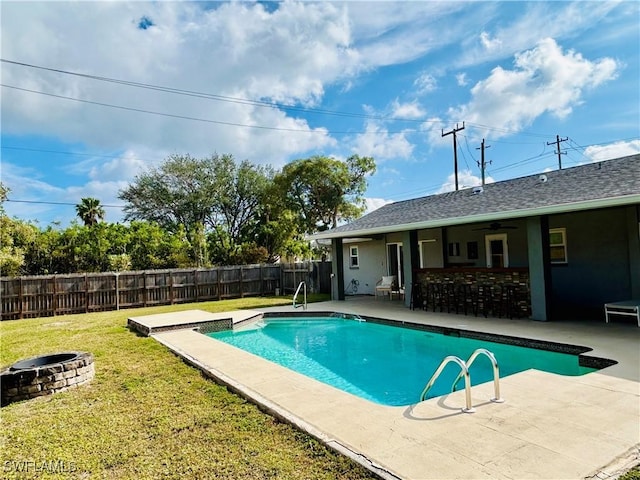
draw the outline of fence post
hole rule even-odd
[[[143,271],[143,306],[147,307],[147,297],[146,278],[146,271],[147,270]]]
[[[239,266],[239,288],[240,298],[243,298],[243,270],[242,266]]]
[[[52,278],[53,278],[53,303],[52,301],[53,315],[57,315],[58,306],[58,302],[57,287],[56,275],[54,274]]]
[[[115,287],[116,305],[116,309],[118,312],[119,308],[119,272],[114,272],[115,278]]]
[[[88,276],[86,272],[84,275],[84,283],[85,303],[85,313],[88,313],[89,309],[89,297],[88,280]]]
[[[217,267],[217,284],[218,296],[218,300],[221,300],[222,296],[221,281],[221,275],[220,268],[222,267]]]
[[[198,302],[199,300],[199,295],[198,276],[198,269],[195,269],[194,272],[194,281],[195,297],[195,301]]]
[[[174,303],[174,296],[173,277],[173,270],[169,270],[169,280],[170,300],[170,304],[173,305]]]
[[[20,319],[24,318],[23,315],[24,310],[23,301],[23,279],[21,276],[19,279],[19,283],[18,302],[20,307],[19,308],[19,317]]]
[[[264,289],[265,291],[264,284],[264,278],[263,265],[262,262],[259,266],[259,272],[260,286],[260,290],[259,295],[262,296],[264,295]]]

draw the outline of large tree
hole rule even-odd
[[[8,194],[10,190],[0,182],[0,275],[5,276],[15,276],[23,273],[25,261],[25,252],[29,244],[33,241],[37,228],[33,225],[15,218],[11,218],[7,216],[4,210],[4,203],[7,199]]]
[[[345,161],[321,156],[297,160],[287,164],[276,178],[277,187],[284,195],[286,205],[299,219],[300,225],[305,234],[336,227],[339,221],[348,221],[361,215],[364,210],[364,200],[363,195],[366,190],[366,176],[375,173],[375,162],[373,158],[353,155]]]
[[[90,197],[81,198],[81,203],[76,205],[77,216],[82,220],[85,226],[88,226],[97,224],[99,220],[104,220],[105,214],[104,208],[100,205],[100,201],[98,199]]]
[[[188,231],[210,222],[214,204],[220,188],[212,174],[211,164],[215,157],[208,159],[196,159],[188,155],[170,155],[158,168],[154,167],[136,177],[128,187],[119,192],[119,198],[125,201],[124,213],[127,220],[144,220],[155,223],[170,231],[176,231],[181,225]]]
[[[217,226],[221,226],[233,244],[239,244],[254,240],[255,231],[258,223],[259,214],[264,208],[268,190],[272,182],[273,174],[271,167],[255,166],[246,160],[237,165],[231,157],[225,157],[216,163],[214,172],[217,180],[225,186],[221,190],[214,208],[217,215]]]
[[[238,245],[254,242],[255,223],[262,205],[263,193],[271,181],[272,173],[268,167],[257,167],[245,160],[237,165],[232,155],[214,155],[204,159],[196,159],[188,155],[172,155],[157,168],[153,168],[135,178],[132,184],[120,192],[119,198],[126,202],[124,209],[126,219],[155,222],[172,233],[183,227],[192,246],[192,255],[199,265],[206,264],[208,255],[205,238],[207,238],[215,251],[214,260],[221,264]]]

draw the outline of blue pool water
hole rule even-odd
[[[355,320],[334,318],[296,318],[292,319],[265,320],[246,330],[226,331],[207,334],[213,338],[225,342],[345,391],[377,403],[394,406],[409,405],[417,402],[424,387],[445,356],[455,355],[466,361],[476,348],[486,348],[494,354],[499,364],[501,377],[532,368],[564,375],[582,375],[595,369],[579,366],[578,356],[436,333]],[[451,362],[444,370],[429,393],[429,398],[450,393],[453,381],[461,369]],[[494,380],[490,360],[482,356],[477,358],[470,369],[472,385]],[[462,380],[457,388],[465,387]]]

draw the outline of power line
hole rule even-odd
[[[250,128],[266,130],[279,131],[314,134],[350,134],[377,135],[379,132],[361,131],[335,131],[327,130],[319,131],[310,127],[309,129],[298,129],[279,127],[272,127],[261,125],[253,125],[215,120],[160,112],[143,109],[87,100],[61,95],[38,91],[5,84],[0,84],[3,87],[20,91],[52,97],[87,104],[135,112],[193,121],[238,127]],[[417,133],[418,130],[404,129],[400,131],[385,130],[386,133]]]
[[[0,149],[48,153],[82,156],[104,158],[112,158],[114,159],[121,158],[121,155],[109,155],[87,152],[79,152],[55,150],[44,149],[0,144]],[[640,140],[638,137],[630,137],[587,145],[579,145],[570,138],[569,140],[574,146],[567,148],[570,150],[583,150],[589,147],[608,145],[618,142],[626,142],[636,140]],[[499,168],[496,171],[507,169],[513,166],[518,166],[521,162],[525,162],[533,158],[537,158],[538,156],[534,156]],[[468,143],[468,136],[460,134],[460,136],[464,137],[467,146],[467,150],[471,156],[472,159],[477,162],[474,157]],[[586,161],[591,159],[582,154]],[[544,154],[545,148],[539,156]]]
[[[499,127],[494,127],[482,124],[470,122],[466,122],[468,126],[473,128],[492,131],[505,134],[515,134],[535,137],[548,138],[548,135],[541,134],[529,132],[510,129]]]
[[[24,151],[59,154],[81,156],[85,156],[95,158],[95,157],[116,159],[121,158],[121,155],[109,155],[88,153],[84,152],[80,152],[60,151],[56,150],[40,149],[24,147],[20,147],[1,145],[0,148],[9,150]]]
[[[319,133],[313,130],[291,129],[285,128],[243,124],[231,122],[225,122],[221,121],[180,115],[135,108],[81,99],[28,89],[4,84],[0,84],[0,86],[20,91],[42,95],[60,99],[68,100],[88,104],[123,110],[168,117],[223,125],[241,127],[294,132]]]
[[[466,136],[463,136],[465,143],[467,151],[468,152],[470,156],[472,161],[474,162],[476,161],[471,150],[469,146],[468,139]],[[471,167],[470,167],[463,149],[460,150],[468,170],[471,171]]]
[[[0,58],[0,62],[35,69],[111,83],[161,92],[232,103],[267,108],[276,108],[284,110],[335,116],[376,120],[383,121],[409,122],[422,124],[427,123],[442,123],[442,120],[433,120],[426,118],[406,118],[367,114],[297,106],[297,105],[275,102],[270,102],[239,97],[235,97],[157,85],[76,72],[26,63]],[[506,134],[516,134],[528,136],[548,138],[548,134],[535,133],[491,126],[478,123],[466,122],[469,127]],[[369,133],[367,132],[348,132],[332,131],[328,133],[346,134],[351,133]],[[236,126],[252,127],[249,125],[241,124]],[[387,132],[391,133],[401,133],[399,132]]]
[[[429,122],[435,123],[440,121],[431,120],[398,118],[358,113],[338,111],[305,107],[289,104],[256,100],[195,91],[131,81],[75,72],[14,61],[0,58],[0,62],[36,69],[85,78],[105,82],[112,83],[162,92],[232,103],[248,105],[267,108],[276,108],[287,110],[328,115],[370,119],[390,121],[388,120],[420,123]]]
[[[15,203],[38,204],[52,205],[67,206],[75,206],[79,205],[77,203],[65,202],[42,201],[26,200],[17,200],[8,198],[4,201]],[[110,205],[100,204],[101,207],[108,208],[117,208],[121,209],[124,208],[124,205]]]

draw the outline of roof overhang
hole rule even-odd
[[[363,237],[374,235],[412,230],[417,230],[502,220],[574,212],[629,205],[640,204],[640,194],[633,194],[624,196],[552,205],[541,207],[508,211],[490,212],[490,213],[433,220],[428,220],[417,222],[351,230],[347,231],[335,231],[329,230],[312,235],[310,239],[327,239],[340,238]]]

